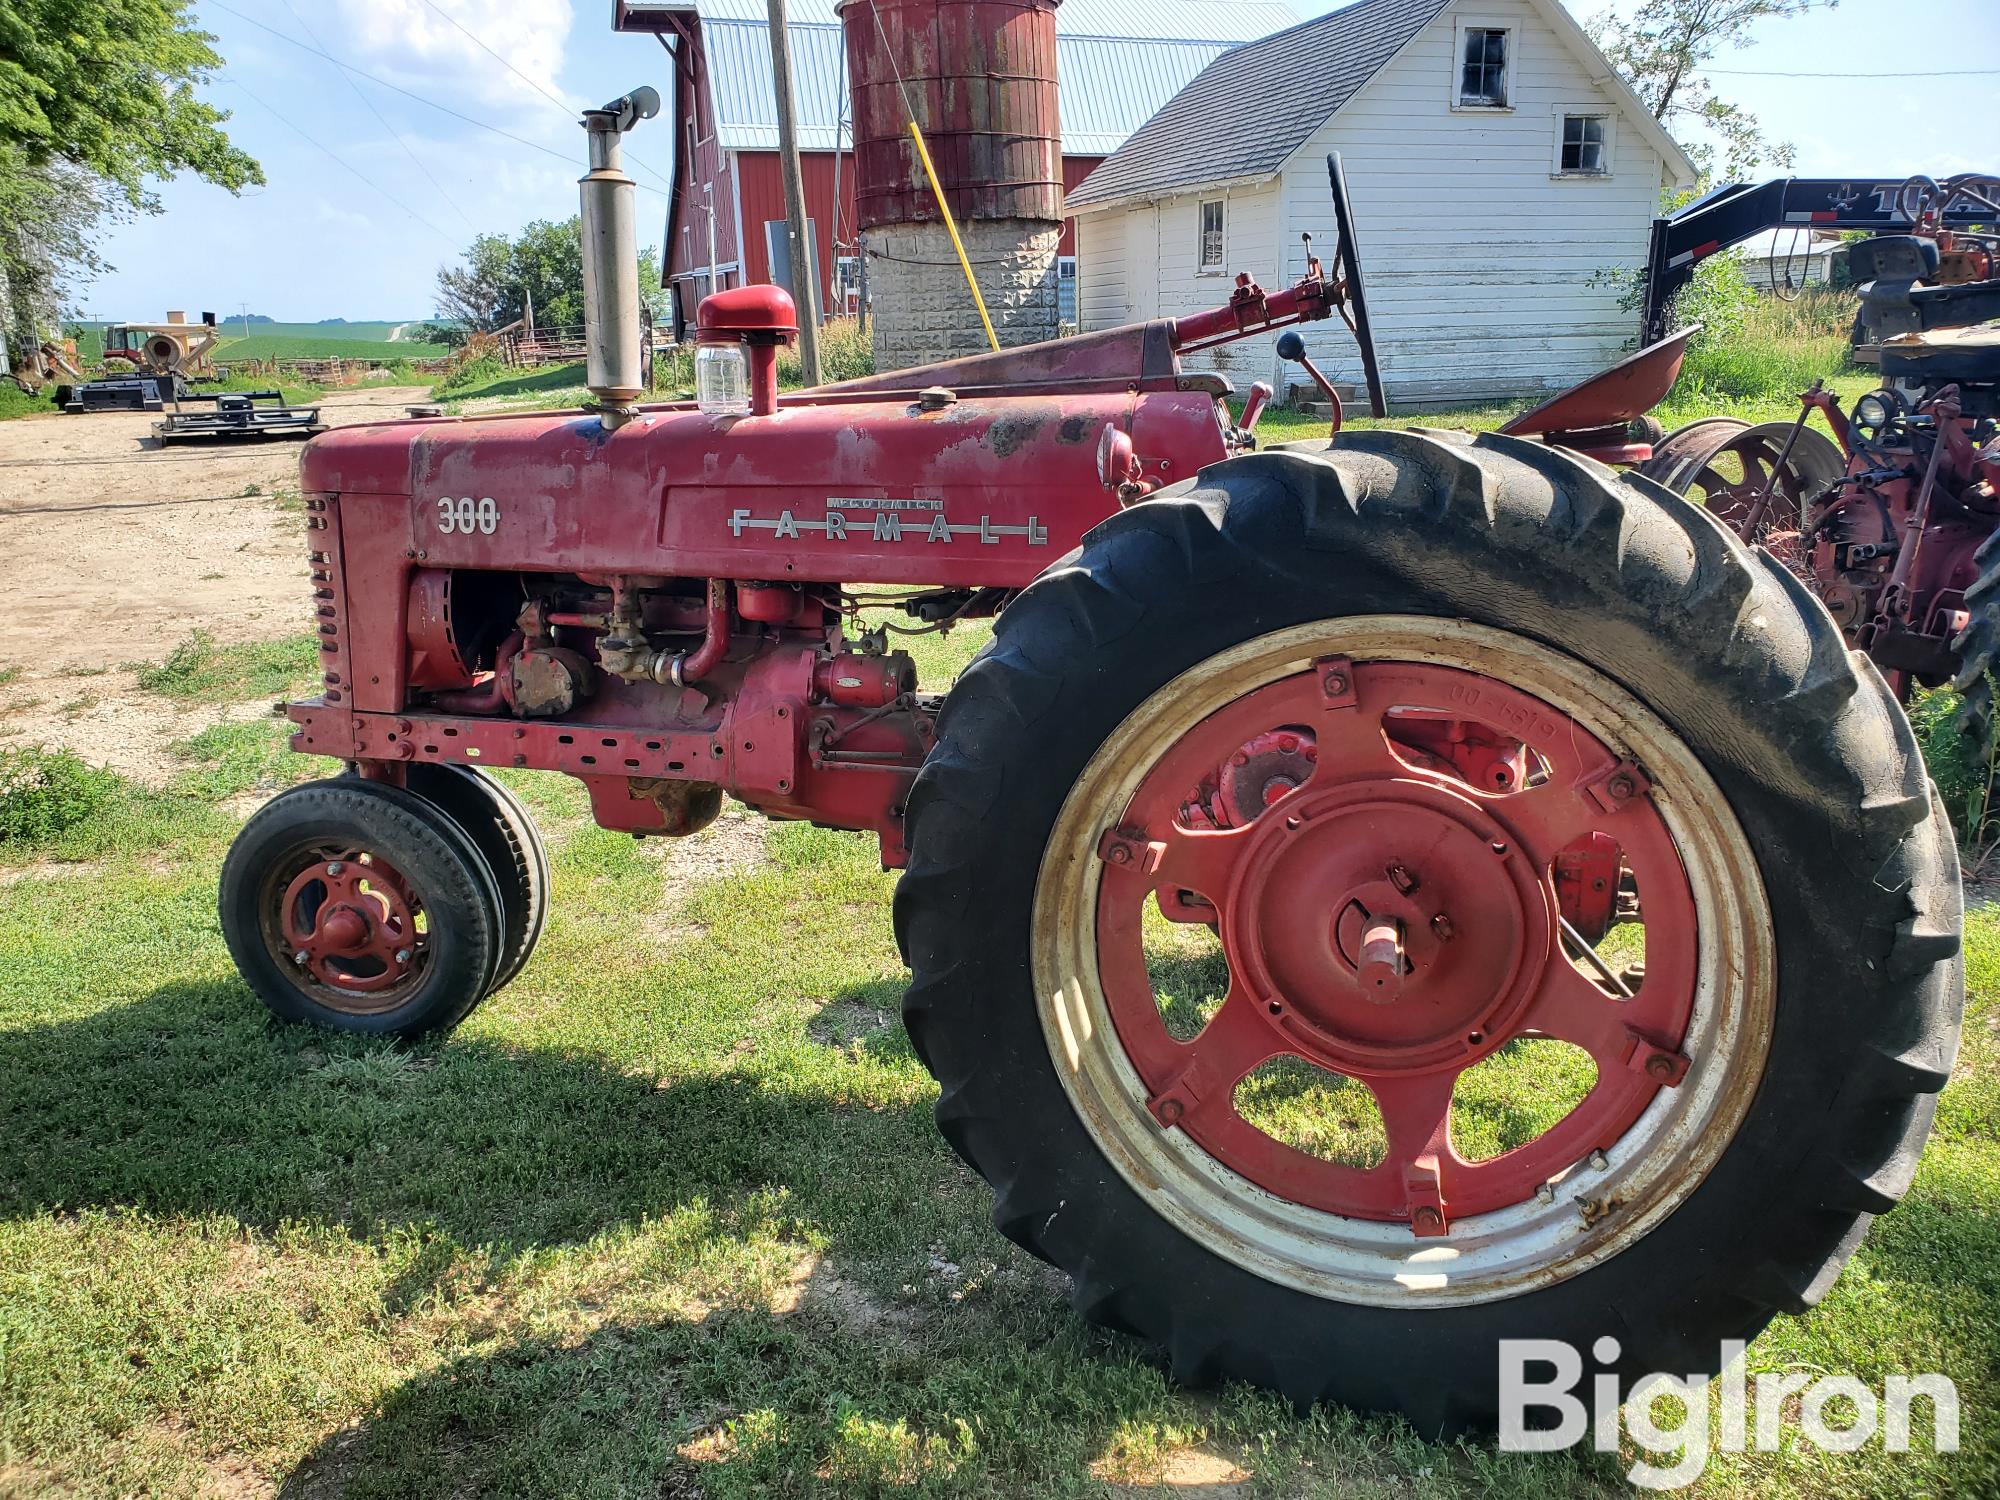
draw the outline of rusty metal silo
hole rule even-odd
[[[869,256],[877,366],[887,370],[986,350],[985,337],[906,123],[915,112],[1000,340],[1009,346],[1051,338],[1059,331],[1057,263],[1063,195],[1056,56],[1056,0],[841,0],[855,134],[857,218]]]

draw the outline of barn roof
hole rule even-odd
[[[1362,0],[1350,6],[1220,54],[1196,79],[1173,96],[1067,196],[1070,209],[1130,198],[1160,196],[1198,184],[1268,177],[1451,2],[1447,0]]]
[[[1294,24],[1298,12],[1284,0],[1064,0],[1057,10],[1057,61],[1063,148],[1067,155],[1106,156],[1216,59],[1237,45]],[[695,11],[701,19],[714,95],[718,142],[725,151],[778,149],[765,0],[623,0],[620,25],[643,30],[649,10]],[[849,144],[846,66],[841,28],[832,0],[789,0],[789,23],[800,148],[830,151]]]

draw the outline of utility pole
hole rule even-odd
[[[708,275],[707,292],[711,294],[718,290],[717,275],[715,229],[715,213],[712,182],[704,182],[703,188],[706,219]],[[739,263],[741,254],[739,246]]]
[[[785,0],[767,0],[781,160],[787,209],[787,234],[793,294],[796,300],[800,324],[800,349],[805,385],[817,386],[822,380],[818,348],[818,296],[812,273],[813,257],[810,245],[797,137],[796,110],[792,84]]]

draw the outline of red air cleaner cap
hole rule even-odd
[[[792,297],[782,288],[772,284],[754,284],[718,292],[701,299],[697,316],[697,342],[789,342],[797,333],[796,309]]]

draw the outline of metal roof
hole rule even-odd
[[[1249,41],[1297,23],[1300,12],[1285,0],[1061,0],[1057,12],[1058,33],[1083,36],[1226,41]],[[635,15],[650,8],[678,12],[695,11],[704,22],[731,20],[766,23],[768,15],[767,0],[657,0],[651,8],[645,0],[625,0],[626,9]],[[839,24],[835,0],[787,0],[790,25]]]
[[[1296,22],[1297,12],[1279,0],[1064,0],[1058,11],[1057,68],[1065,154],[1106,156],[1231,46]],[[765,0],[698,0],[713,92],[719,145],[725,150],[776,150],[777,134]],[[852,143],[840,122],[847,113],[847,80],[843,36],[831,0],[789,0],[789,30],[801,150],[829,150]]]
[[[1379,70],[1449,4],[1451,0],[1361,0],[1357,4],[1221,53],[1196,79],[1176,93],[1067,196],[1070,210],[1133,198],[1162,196],[1204,183],[1264,178],[1274,174],[1292,152],[1368,83]]]

